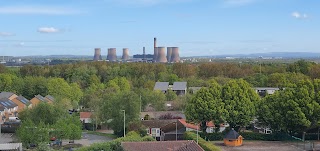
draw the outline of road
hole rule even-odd
[[[94,143],[106,142],[114,140],[112,139],[114,138],[110,138],[108,137],[102,136],[91,134],[85,133],[87,132],[82,132],[82,138],[79,140],[75,140],[75,144],[82,144],[84,146],[88,146]],[[62,145],[69,144],[69,140],[64,140]]]

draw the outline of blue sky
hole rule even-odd
[[[158,37],[158,46],[175,46],[180,47],[181,56],[236,54],[245,54],[267,52],[320,52],[320,15],[320,0],[44,0],[0,0],[0,55],[22,56],[27,55],[56,55],[61,54],[92,55],[95,47],[101,47],[104,56],[107,52],[107,48],[116,47],[120,56],[123,48],[130,48],[130,55],[142,52],[142,46],[146,47],[147,53],[153,53],[153,37]]]

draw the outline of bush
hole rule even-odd
[[[198,142],[201,147],[206,151],[220,151],[220,148],[217,147],[210,142],[205,141],[203,138],[199,137],[198,138]],[[187,140],[192,140],[196,141],[197,139],[197,135],[195,133],[191,132],[186,132],[184,135],[184,139]]]

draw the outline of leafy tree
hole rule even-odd
[[[255,104],[257,104],[259,100],[259,97],[247,82],[242,79],[238,79],[240,80],[232,80],[225,84],[222,89],[222,98],[225,105],[225,109],[227,110],[227,116],[226,120],[230,125],[230,127],[235,128],[246,126],[252,121],[255,115],[256,107],[255,109]]]
[[[166,94],[166,100],[168,101],[172,101],[177,99],[177,96],[175,92],[171,90],[168,90]]]
[[[212,81],[209,88],[201,88],[189,102],[188,100],[186,107],[186,111],[185,113],[188,121],[191,121],[197,123],[201,123],[201,128],[203,132],[206,132],[206,122],[210,121],[214,121],[219,124],[219,123],[224,122],[225,114],[224,103],[222,102],[221,95],[221,86],[214,81]]]
[[[283,90],[276,93],[274,95],[270,95],[263,99],[260,105],[261,106],[258,113],[258,118],[264,125],[269,126],[275,131],[283,131],[287,133],[293,134],[297,132],[303,132],[309,129],[313,128],[317,126],[320,119],[320,105],[316,102],[316,98],[312,82],[308,80],[300,80],[297,84],[293,84],[292,87],[287,87]]]
[[[107,120],[112,119],[111,125],[110,125],[116,135],[121,136],[123,135],[123,122],[124,115],[122,111],[123,110],[125,110],[126,121],[126,125],[130,122],[132,121],[139,120],[139,96],[133,92],[131,91],[126,91],[112,95],[106,95],[104,98],[103,102],[104,102],[101,109],[102,111],[100,112],[106,121]]]
[[[36,95],[40,94],[40,95],[44,96],[48,94],[48,80],[44,77],[34,77],[28,76],[24,78],[24,86],[22,95],[27,98],[30,99],[31,99]]]

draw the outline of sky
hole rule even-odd
[[[142,53],[142,48],[146,47],[146,53],[153,53],[153,38],[157,36],[158,46],[171,47],[175,46],[180,48],[180,56],[187,56],[264,53],[273,52],[320,52],[320,15],[320,0],[44,0],[0,0],[0,55],[20,56],[35,55],[93,55],[94,48],[102,48],[102,55],[107,55],[107,48],[117,48],[117,55],[122,55],[122,48],[129,48],[130,55]]]

